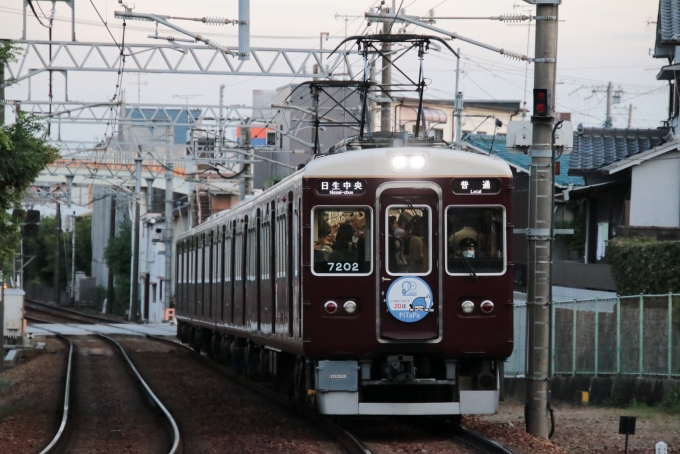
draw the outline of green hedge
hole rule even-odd
[[[623,295],[654,294],[676,293],[680,292],[680,241],[658,241],[653,238],[619,238],[609,241],[607,249],[607,261],[611,266],[618,294]]]

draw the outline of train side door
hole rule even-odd
[[[379,238],[377,250],[380,265],[379,276],[378,334],[380,342],[435,341],[441,338],[440,245],[441,230],[440,223],[440,192],[438,187],[429,183],[414,182],[407,187],[395,187],[395,183],[388,185],[379,194]]]

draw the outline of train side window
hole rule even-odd
[[[430,273],[432,266],[432,224],[430,207],[422,205],[390,205],[385,212],[387,229],[390,234],[386,236],[385,255],[388,274],[395,275],[426,275]]]
[[[505,273],[506,267],[506,230],[505,209],[501,206],[450,206],[446,210],[447,266],[447,273],[456,275],[467,274],[472,270],[479,274],[501,275]]]
[[[232,237],[228,235],[225,239],[224,254],[224,273],[223,278],[224,282],[231,282],[232,253]]]
[[[372,272],[372,213],[369,207],[346,206],[348,207],[314,207],[312,214],[313,223],[312,234],[312,254],[314,262],[312,273],[319,275],[336,275],[340,274],[367,275]]]

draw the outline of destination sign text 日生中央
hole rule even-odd
[[[469,178],[465,179],[453,179],[453,192],[456,194],[497,194],[500,189],[500,180],[493,178]]]
[[[317,184],[317,192],[321,195],[360,195],[365,193],[365,186],[366,184],[364,180],[348,179],[335,179],[333,180],[320,180]]]

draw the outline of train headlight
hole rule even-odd
[[[423,170],[425,166],[425,158],[419,155],[415,155],[409,158],[409,166],[411,169],[416,171]]]
[[[426,160],[425,156],[419,155],[396,155],[391,158],[391,166],[393,171],[400,172],[419,172],[424,170],[426,164]]]
[[[406,157],[401,155],[398,155],[393,157],[391,162],[393,170],[405,170],[408,163],[408,161]]]
[[[465,314],[469,314],[473,312],[474,308],[474,304],[473,302],[468,300],[469,301],[464,301],[461,306],[462,310]]]
[[[351,314],[355,313],[357,308],[357,304],[353,301],[346,301],[343,306],[346,313]]]
[[[493,302],[489,300],[486,300],[481,303],[480,308],[482,312],[487,313],[487,314],[492,312],[494,308],[494,306]]]
[[[327,313],[332,314],[336,312],[338,308],[338,304],[333,301],[328,301],[324,304],[324,308]]]

